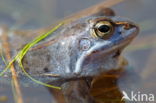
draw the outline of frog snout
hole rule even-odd
[[[125,24],[125,29],[129,29],[127,30],[131,29],[135,29],[135,34],[138,34],[139,30],[139,26],[138,25],[131,22],[127,24]]]
[[[139,27],[135,24],[134,23],[129,21],[128,22],[122,21],[118,21],[120,22],[116,22],[116,26],[117,24],[120,28],[120,33],[123,37],[124,38],[131,41],[132,39],[133,41],[133,37],[134,38],[138,35],[139,31]]]

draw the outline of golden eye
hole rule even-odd
[[[114,29],[113,24],[109,21],[101,21],[97,22],[94,26],[93,31],[93,35],[100,38],[105,39],[107,39],[111,37],[113,33]]]

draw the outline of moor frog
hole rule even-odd
[[[102,73],[119,67],[119,63],[120,55],[122,51],[137,35],[139,30],[138,26],[129,20],[125,18],[112,15],[101,15],[95,14],[97,15],[92,15],[77,19],[71,22],[66,23],[57,30],[54,33],[31,48],[24,58],[23,61],[23,65],[26,71],[33,77],[43,82],[50,83],[57,86],[61,87],[64,94],[67,98],[68,103],[90,103],[94,102],[92,98],[89,94],[87,90],[87,83],[90,83],[92,78],[101,74]],[[76,90],[72,90],[76,92],[74,93],[68,91],[72,86],[70,85],[74,85],[81,86]],[[22,78],[23,73],[22,70],[17,67],[16,68],[18,72],[19,78]]]

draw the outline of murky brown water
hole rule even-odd
[[[125,91],[129,96],[132,91],[137,93],[139,92],[145,94],[153,94],[156,96],[156,57],[156,28],[155,30],[156,24],[156,19],[155,8],[156,0],[125,0],[125,2],[120,3],[112,8],[116,11],[117,15],[127,17],[135,21],[140,25],[141,29],[140,35],[139,35],[124,53],[125,57],[129,60],[129,65],[128,69],[121,74],[120,78],[110,78],[106,77],[98,80],[103,83],[95,85],[100,89],[98,93],[98,88],[93,94],[97,99],[105,101],[104,103],[109,103],[109,102],[117,99],[121,99],[122,95],[121,96],[121,91]],[[88,7],[97,3],[104,0],[73,0],[21,0],[0,0],[0,25],[7,24],[11,28],[24,29],[22,28],[29,29],[44,27],[53,24],[57,20]],[[24,98],[25,103],[52,103],[53,99],[49,91],[45,87],[39,86],[30,85],[28,86],[23,86],[22,91]],[[12,90],[10,84],[2,82],[0,84],[0,103],[13,103],[13,97]],[[7,96],[6,100],[1,96]],[[151,101],[147,103],[152,103]],[[155,96],[155,102],[156,98]],[[125,102],[128,103],[130,102]],[[140,102],[135,102],[138,103]]]

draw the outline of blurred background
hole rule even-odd
[[[133,90],[136,91],[140,91],[143,93],[151,93],[156,95],[156,38],[156,17],[155,8],[156,0],[124,0],[123,2],[119,3],[111,8],[115,11],[117,15],[126,17],[131,19],[137,23],[140,27],[140,33],[138,37],[134,41],[125,51],[123,54],[129,62],[129,66],[127,71],[118,81],[118,85],[120,89],[128,92]],[[46,27],[65,17],[82,10],[98,3],[105,0],[0,0],[0,25],[6,25],[10,28],[17,29],[36,29]],[[36,88],[36,87],[30,85],[22,87],[22,92],[24,99],[25,103],[53,103],[53,99],[47,88],[41,86]],[[13,103],[14,101],[11,86],[0,83],[0,103]],[[110,92],[112,91],[108,91],[108,93]]]

